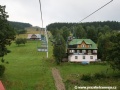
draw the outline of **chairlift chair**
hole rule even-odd
[[[37,42],[37,51],[42,52],[47,52],[48,51],[46,38],[44,37],[43,41],[42,39],[40,46]]]

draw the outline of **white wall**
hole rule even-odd
[[[97,60],[97,55],[69,55],[68,58],[69,61],[72,62],[78,62],[87,61],[91,61],[89,62]],[[93,56],[93,59],[90,59],[90,56]],[[75,57],[76,56],[79,58],[75,59]],[[85,56],[85,59],[83,59],[83,56]]]

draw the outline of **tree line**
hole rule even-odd
[[[81,24],[82,25],[84,29],[88,26],[92,26],[92,25],[96,28],[100,26],[102,27],[106,25],[108,26],[113,30],[120,30],[120,22],[114,21],[105,21],[103,22],[100,21],[96,22],[91,22],[77,23],[53,23],[48,25],[47,28],[50,32],[51,30],[56,28],[59,29],[63,27],[64,26],[66,26],[68,28],[75,26],[78,26],[76,25]]]

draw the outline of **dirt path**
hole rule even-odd
[[[65,90],[65,86],[63,82],[59,72],[58,69],[54,68],[52,68],[52,74],[55,81],[55,85],[57,89],[58,90]]]

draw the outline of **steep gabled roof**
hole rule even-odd
[[[90,39],[73,39],[72,42],[71,40],[69,44],[70,46],[75,45],[82,44],[82,42],[84,42],[89,45],[90,45],[92,46],[88,48],[84,47],[78,49],[82,49],[97,49],[97,47],[95,43]],[[75,48],[77,49],[79,48]]]
[[[41,38],[41,35],[39,34],[28,34],[28,37],[26,38],[30,39],[32,35],[36,35],[37,38]]]

